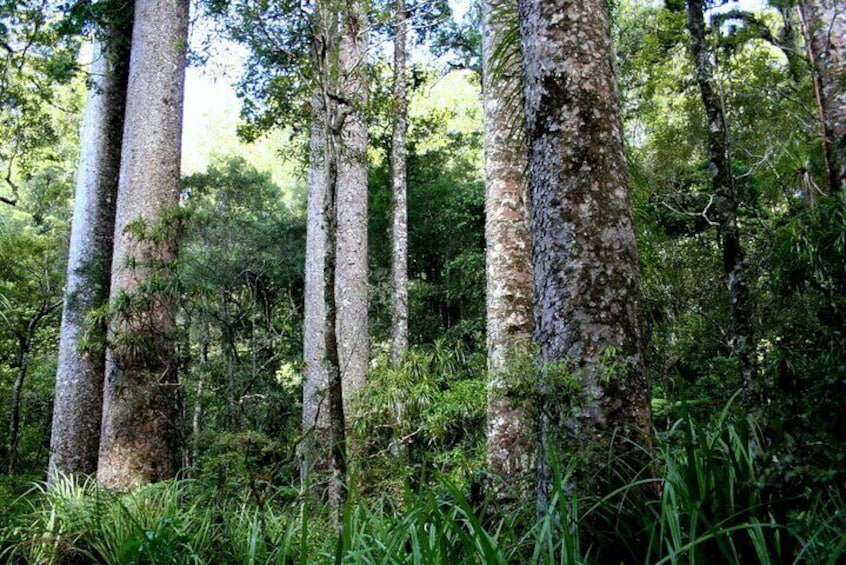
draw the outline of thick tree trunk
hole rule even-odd
[[[301,461],[301,477],[305,485],[320,479],[314,476],[329,469],[328,457],[324,454],[329,441],[328,382],[324,362],[326,356],[325,347],[326,316],[324,270],[327,247],[327,239],[324,209],[327,188],[326,184],[325,157],[326,136],[324,124],[325,119],[320,96],[315,96],[313,103],[309,161],[305,279],[304,332],[304,370],[302,423],[304,439],[300,447]]]
[[[344,403],[348,426],[354,413],[349,405],[364,388],[369,362],[368,297],[367,176],[367,155],[368,133],[364,117],[365,105],[367,101],[367,65],[366,56],[368,24],[363,0],[351,0],[342,9],[337,94],[343,101],[338,109],[340,121],[330,127],[340,126],[340,143],[337,148],[338,161],[336,195],[337,235],[335,291],[337,308],[337,325],[338,351]]]
[[[846,6],[846,0],[804,0],[800,5],[815,81],[821,100],[824,142],[830,182],[830,190],[832,194],[846,189],[846,78]]]
[[[173,215],[179,199],[181,129],[188,22],[188,2],[184,0],[138,0],[136,7],[115,228],[115,238],[111,285],[112,320],[109,334],[98,479],[105,487],[127,491],[143,484],[175,476],[179,463],[179,415],[174,335],[176,298],[173,294],[172,271],[176,251]]]
[[[733,354],[740,362],[746,405],[762,405],[762,391],[756,375],[755,354],[751,323],[751,304],[744,253],[737,223],[737,211],[738,207],[735,181],[729,158],[729,133],[725,114],[719,93],[714,82],[713,64],[707,44],[703,1],[699,0],[688,0],[688,30],[691,36],[691,50],[693,57],[696,78],[708,120],[708,146],[712,188],[717,199],[717,219],[722,251],[723,267],[729,289],[731,308],[730,346]]]
[[[392,323],[390,353],[390,359],[393,366],[399,365],[408,347],[408,285],[407,262],[408,249],[407,216],[406,150],[407,112],[406,61],[406,41],[408,16],[405,5],[405,0],[396,0],[394,52],[393,122],[391,156],[392,198],[392,261],[391,265],[392,277]]]
[[[645,375],[640,318],[639,274],[611,44],[609,6],[604,0],[568,1],[519,0],[519,12],[525,78],[524,89],[528,138],[529,182],[532,199],[531,221],[534,289],[534,339],[538,347],[541,378],[538,489],[539,507],[546,508],[552,486],[552,465],[556,456],[586,455],[575,485],[581,490],[593,489],[607,493],[614,485],[594,475],[610,457],[620,457],[620,480],[625,481],[626,468],[633,467],[632,473],[642,470],[644,456],[626,440],[649,447],[651,419],[649,385]],[[615,369],[611,372],[604,358],[613,353]]]
[[[527,161],[526,148],[522,132],[508,126],[515,122],[513,112],[519,106],[509,105],[514,94],[520,92],[520,60],[508,63],[495,57],[507,31],[499,11],[503,7],[490,0],[483,4],[482,55],[484,90],[485,143],[487,305],[488,393],[487,462],[490,473],[502,481],[504,488],[496,488],[501,494],[518,496],[527,493],[533,477],[536,430],[526,389],[531,386],[528,376],[514,369],[515,356],[529,355],[533,327],[532,303],[531,239],[529,229],[528,185],[525,175]],[[516,2],[512,9],[516,14]]]
[[[88,313],[104,305],[108,302],[116,200],[127,88],[132,21],[131,14],[125,21],[111,26],[107,37],[95,42],[91,72],[92,86],[89,90],[80,141],[82,150],[77,175],[65,297],[62,319],[51,436],[51,450],[47,477],[52,480],[56,473],[93,475],[97,469],[102,411],[102,393],[105,370],[105,348],[103,343],[83,344],[86,338],[85,319]]]

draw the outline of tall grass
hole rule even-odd
[[[0,561],[13,563],[194,564],[286,564],[303,563],[436,565],[529,563],[572,564],[617,562],[640,563],[815,563],[835,565],[846,557],[846,505],[835,489],[807,497],[788,520],[775,520],[759,473],[761,434],[749,420],[730,420],[728,409],[710,426],[697,425],[689,418],[680,419],[657,443],[656,477],[636,480],[603,497],[577,496],[561,486],[569,483],[570,467],[562,466],[547,510],[538,517],[532,502],[503,511],[496,501],[471,502],[462,489],[444,480],[436,487],[415,492],[408,486],[399,500],[350,494],[339,531],[332,524],[330,510],[305,498],[270,497],[261,504],[224,497],[204,482],[185,480],[166,482],[123,495],[105,493],[92,484],[62,477],[50,485],[37,485],[26,497],[31,510],[2,529]]]

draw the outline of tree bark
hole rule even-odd
[[[489,470],[502,484],[496,488],[499,494],[519,496],[526,493],[532,480],[536,432],[527,389],[531,387],[529,376],[513,370],[516,356],[529,355],[533,328],[532,307],[531,237],[529,230],[528,184],[525,174],[527,163],[525,140],[510,124],[514,123],[514,109],[522,107],[511,104],[511,96],[520,95],[520,61],[503,61],[501,46],[507,32],[507,25],[497,12],[503,6],[492,0],[483,3],[482,36],[482,56],[485,130],[486,241],[488,385],[487,465]],[[511,8],[516,14],[516,2]]]
[[[351,425],[353,416],[351,404],[364,388],[369,362],[368,304],[369,289],[368,278],[367,193],[367,155],[368,133],[363,113],[367,102],[367,63],[366,59],[368,24],[364,1],[353,0],[343,5],[341,16],[341,34],[339,40],[339,51],[337,96],[341,99],[333,127],[340,127],[340,140],[337,149],[338,164],[336,193],[337,233],[335,300],[337,304],[337,330],[339,363],[347,425]]]
[[[188,2],[184,0],[138,0],[136,7],[116,216],[110,299],[113,313],[109,334],[98,479],[101,484],[114,490],[130,490],[147,483],[175,476],[179,463],[179,414],[174,336],[176,299],[172,272],[176,251],[174,216],[179,197],[181,131],[188,21]]]
[[[120,22],[110,25],[104,38],[94,42],[91,82],[81,133],[81,153],[77,175],[67,280],[62,319],[51,436],[51,448],[47,479],[52,480],[57,473],[93,475],[97,471],[105,368],[105,348],[103,343],[86,343],[85,319],[88,313],[108,303],[117,189],[120,166],[132,26],[131,7],[130,15]]]
[[[846,84],[843,79],[846,75],[846,0],[804,0],[800,5],[815,82],[821,99],[823,132],[831,195],[846,189]]]
[[[538,508],[546,509],[553,485],[552,469],[556,456],[582,456],[584,462],[571,487],[608,494],[619,479],[601,479],[597,473],[609,457],[619,457],[620,481],[625,481],[626,468],[641,472],[646,458],[626,440],[649,448],[651,419],[649,384],[645,374],[640,316],[639,273],[611,43],[609,7],[605,0],[519,0],[519,12],[525,81],[524,88],[528,149],[534,292],[534,339],[538,347],[541,382],[538,475]],[[609,371],[608,356],[613,357],[615,368]]]
[[[327,456],[321,456],[329,442],[328,380],[324,363],[326,355],[325,348],[326,316],[324,271],[327,247],[326,220],[324,212],[326,193],[325,151],[326,137],[321,97],[317,95],[313,101],[308,180],[304,323],[304,369],[302,425],[305,439],[301,445],[301,478],[304,484],[309,484],[318,478],[314,474],[329,469]]]
[[[408,348],[408,282],[407,263],[408,249],[407,214],[406,151],[407,114],[406,57],[406,41],[408,18],[404,0],[396,0],[394,55],[393,118],[391,156],[392,202],[392,324],[390,354],[391,365],[395,367],[399,365]]]
[[[688,20],[687,25],[691,38],[691,51],[693,56],[696,79],[699,86],[702,101],[708,120],[708,148],[712,187],[717,200],[717,220],[722,252],[723,266],[730,297],[731,318],[730,345],[732,353],[740,363],[746,405],[759,406],[763,403],[761,386],[757,378],[753,335],[751,324],[752,311],[744,249],[741,242],[737,221],[738,202],[734,176],[729,157],[729,132],[722,101],[714,81],[714,67],[707,44],[703,1],[699,0],[687,0]]]

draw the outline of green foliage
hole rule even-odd
[[[370,456],[357,473],[361,478],[362,489],[401,493],[404,478],[392,472],[391,462],[401,456],[401,463],[418,476],[426,476],[433,470],[439,475],[449,476],[460,485],[472,478],[483,457],[485,414],[485,385],[484,360],[480,355],[471,353],[460,343],[449,346],[439,341],[431,346],[410,348],[399,367],[390,367],[386,353],[378,356],[368,376],[367,387],[356,404],[354,440]]]
[[[645,563],[784,562],[837,563],[846,553],[846,506],[833,489],[821,490],[782,519],[770,513],[764,499],[767,493],[759,474],[758,442],[763,439],[750,421],[734,419],[728,407],[712,423],[702,426],[689,417],[680,420],[658,440],[657,478],[633,481],[601,499],[567,491],[571,467],[559,466],[549,509],[538,517],[532,505],[495,517],[491,513],[497,501],[486,502],[442,477],[416,492],[405,486],[398,495],[383,492],[367,497],[353,490],[343,513],[340,533],[329,524],[330,508],[302,501],[282,490],[257,503],[245,489],[241,498],[200,481],[180,480],[143,488],[132,494],[110,494],[66,478],[34,489],[25,497],[31,509],[6,523],[0,536],[1,555],[10,562],[55,563],[75,557],[97,563],[301,563],[312,562],[425,564],[464,563]]]
[[[182,290],[182,321],[186,342],[184,355],[188,360],[183,381],[188,392],[188,406],[202,409],[201,434],[193,439],[196,448],[206,453],[194,463],[205,476],[217,476],[222,483],[253,484],[256,476],[277,477],[279,473],[293,473],[292,465],[277,466],[289,448],[284,441],[297,433],[296,412],[301,394],[297,385],[279,377],[299,362],[302,339],[301,332],[305,235],[304,219],[286,206],[279,186],[238,157],[212,165],[206,173],[191,175],[184,180],[183,209],[188,217],[179,260],[178,276]],[[255,442],[266,447],[259,449],[270,459],[265,465],[251,459]],[[198,383],[204,389],[198,396]]]
[[[79,100],[68,96],[69,86],[78,71],[77,57],[79,39],[66,25],[61,8],[57,5],[25,0],[10,0],[0,3],[0,49],[3,53],[0,63],[0,168],[3,172],[3,188],[0,192],[4,202],[16,205],[27,198],[22,192],[22,182],[30,179],[48,159],[57,159],[62,139],[76,131],[75,123],[62,114],[73,114]]]

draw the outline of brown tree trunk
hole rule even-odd
[[[728,287],[731,307],[730,349],[740,363],[742,380],[747,405],[759,406],[763,403],[761,387],[756,375],[754,342],[751,324],[751,303],[744,252],[737,223],[738,202],[734,176],[729,157],[729,133],[722,101],[714,81],[714,73],[710,50],[707,45],[703,0],[687,0],[688,20],[687,25],[691,38],[691,50],[694,61],[695,74],[708,121],[708,148],[712,187],[717,200],[717,220],[722,252],[723,268]]]
[[[846,0],[804,0],[800,6],[815,83],[818,90],[822,109],[823,135],[830,185],[830,192],[834,194],[846,188],[846,83],[844,79],[846,75]]]
[[[97,471],[105,368],[105,346],[100,343],[86,343],[85,317],[90,312],[105,305],[108,301],[114,230],[115,206],[120,165],[132,25],[131,4],[124,20],[110,26],[104,39],[95,41],[91,71],[92,86],[89,90],[80,141],[82,150],[77,175],[67,280],[60,334],[60,342],[51,434],[51,450],[47,477],[52,480],[56,473],[93,475]]]
[[[392,277],[392,317],[390,355],[391,364],[397,367],[408,349],[408,285],[407,262],[408,249],[407,218],[406,148],[407,114],[406,55],[406,41],[408,18],[404,0],[396,0],[394,51],[393,121],[391,155],[392,199],[392,261],[391,265]]]
[[[109,333],[98,480],[102,485],[115,490],[130,490],[146,483],[174,477],[179,467],[179,415],[174,334],[176,297],[173,290],[173,261],[176,255],[174,215],[179,196],[181,129],[188,22],[188,1],[138,0],[136,7],[115,228],[111,286],[112,320]]]
[[[651,419],[649,384],[645,374],[640,314],[639,274],[621,122],[613,64],[608,3],[603,0],[519,0],[519,14],[525,78],[524,91],[527,128],[534,291],[534,339],[538,348],[541,379],[538,485],[539,508],[545,509],[549,501],[555,456],[582,456],[584,463],[572,487],[606,493],[625,478],[627,467],[634,473],[643,470],[645,457],[627,441],[649,448]],[[604,480],[595,474],[610,457],[619,457],[618,478]],[[613,357],[615,368],[610,372],[607,357]]]
[[[482,47],[485,135],[486,234],[488,387],[487,463],[489,471],[495,478],[495,487],[500,496],[518,496],[528,493],[533,478],[536,431],[527,388],[531,387],[529,376],[515,368],[516,357],[529,355],[533,327],[532,306],[531,239],[529,229],[528,185],[525,174],[527,163],[526,148],[522,132],[509,126],[515,122],[514,110],[520,111],[521,105],[511,104],[512,97],[520,92],[520,60],[507,61],[501,45],[508,30],[500,12],[507,6],[516,14],[516,6],[489,0],[483,4]]]

